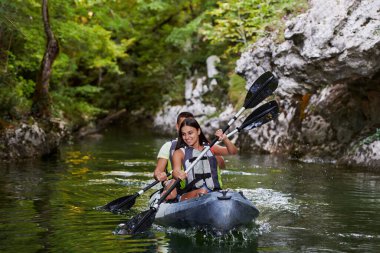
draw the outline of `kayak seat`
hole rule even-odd
[[[228,196],[227,195],[228,190],[223,190],[218,192],[222,193],[222,196],[218,196],[216,197],[220,200],[227,200],[231,199],[231,196],[232,195]]]

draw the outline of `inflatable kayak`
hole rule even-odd
[[[180,202],[170,203],[163,203],[160,205],[155,217],[155,223],[159,225],[179,228],[202,227],[224,232],[243,225],[247,225],[257,218],[259,212],[257,208],[244,196],[242,192],[237,192],[229,190],[218,191],[203,195],[199,197]],[[150,197],[150,207],[160,198],[160,193],[157,192]]]

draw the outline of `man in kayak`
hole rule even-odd
[[[222,185],[221,179],[216,156],[235,155],[238,151],[236,147],[226,136],[221,129],[216,131],[215,136],[224,143],[225,147],[217,145],[214,145],[194,167],[188,174],[184,172],[202,151],[204,147],[209,145],[209,142],[203,133],[198,122],[193,117],[183,120],[180,126],[178,136],[178,141],[176,146],[176,150],[173,154],[173,178],[182,180],[179,192],[181,195],[179,199],[181,201],[199,196],[201,194],[206,194],[212,191],[221,189]]]

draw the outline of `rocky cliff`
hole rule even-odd
[[[275,92],[282,111],[277,121],[262,127],[254,132],[250,132],[251,139],[241,138],[240,145],[243,149],[251,149],[274,153],[283,153],[307,161],[314,161],[320,158],[324,161],[380,167],[380,0],[355,0],[337,1],[311,0],[309,3],[310,9],[305,13],[286,23],[285,42],[275,43],[275,38],[265,38],[252,45],[251,49],[244,53],[237,63],[236,72],[245,77],[248,86],[261,74],[266,71],[272,71],[279,79],[279,89]]]
[[[277,120],[239,137],[237,143],[243,151],[250,151],[282,154],[305,161],[315,162],[331,162],[380,167],[380,0],[350,0],[340,1],[309,0],[309,11],[287,22],[284,34],[276,35],[258,41],[245,52],[237,63],[236,72],[247,80],[247,88],[265,71],[272,71],[279,78],[279,87],[276,92],[276,99],[281,107],[281,112]],[[212,88],[212,75],[210,76],[187,81],[187,104],[183,106],[165,107],[156,117],[155,126],[164,126],[167,131],[174,132],[174,123],[176,115],[182,110],[194,111],[209,134],[220,126],[220,122],[224,122],[234,114],[231,106],[217,119],[209,119],[216,112],[216,108],[204,105],[201,98],[203,91]],[[285,40],[280,44],[275,36],[284,36]]]

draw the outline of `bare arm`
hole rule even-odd
[[[213,148],[214,154],[223,156],[226,155],[234,155],[238,153],[238,149],[237,148],[228,138],[226,134],[223,134],[222,130],[220,129],[218,130],[217,130],[215,134],[219,139],[219,141],[221,141],[224,143],[225,147],[223,147],[219,145],[215,145]]]
[[[168,162],[168,160],[163,158],[159,158],[157,162],[156,169],[155,167],[154,174],[154,178],[159,181],[162,182],[166,180],[167,180],[166,170],[166,166]]]
[[[153,175],[155,179],[162,182],[166,180],[167,180],[166,169],[166,167],[169,161],[170,154],[171,142],[169,141],[165,143],[164,143],[160,149],[160,150],[157,156],[157,162],[156,167],[154,171],[154,175]]]

